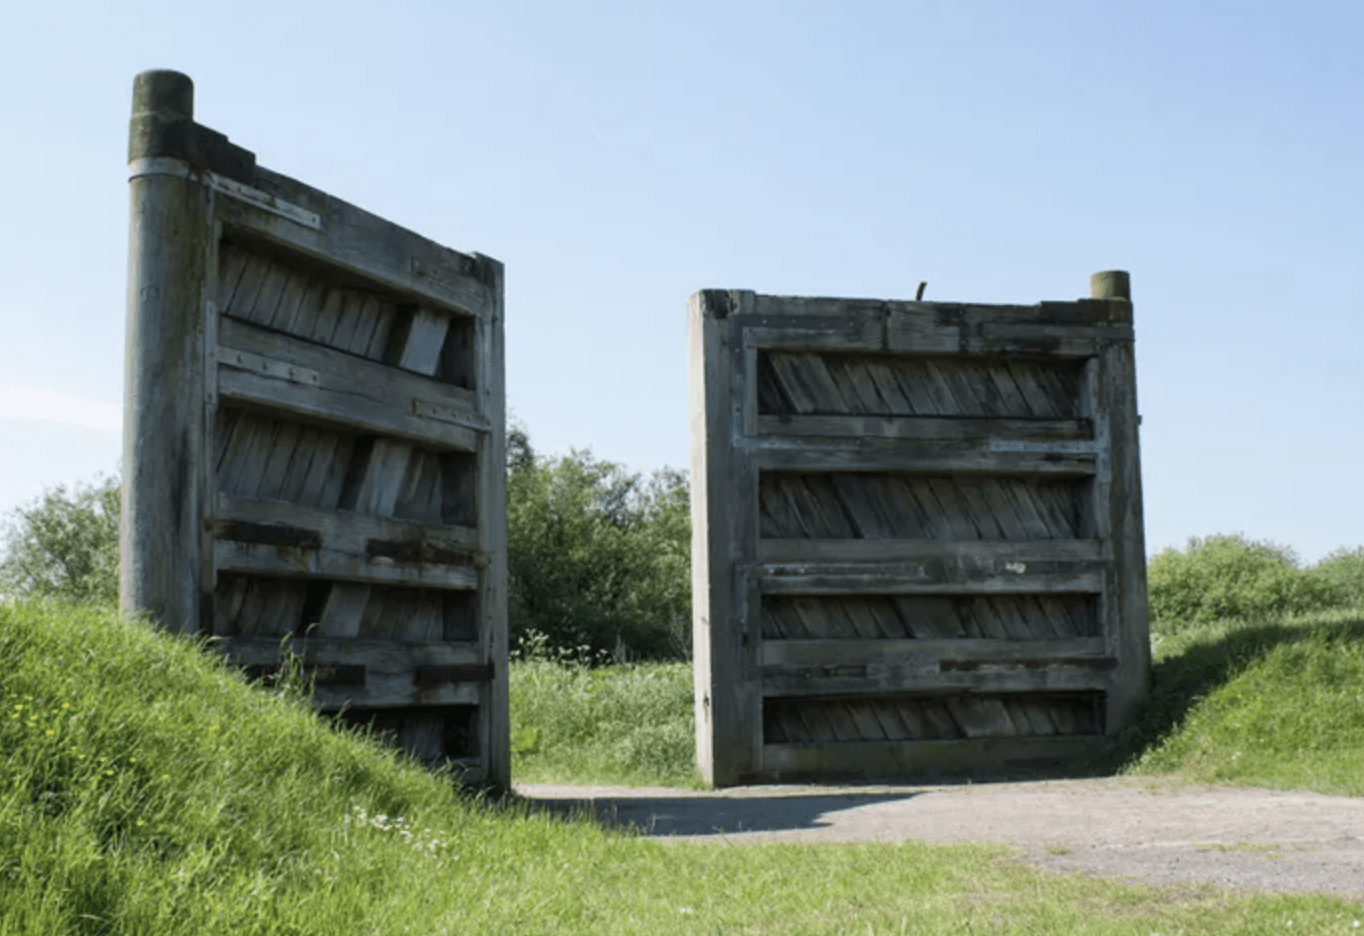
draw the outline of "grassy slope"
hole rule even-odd
[[[1189,778],[1364,796],[1364,611],[1339,611],[1310,614],[1273,623],[1216,622],[1156,637],[1152,693],[1123,752],[1134,772],[1177,772]]]
[[[1299,931],[1348,931],[1359,914],[1344,903],[1323,898],[1235,897],[1208,892],[1179,894],[1038,874],[985,847],[863,846],[671,847],[456,796],[448,784],[363,741],[327,730],[302,705],[252,689],[184,644],[120,622],[109,612],[0,604],[0,933],[273,934],[590,932],[595,933],[754,932],[1084,932],[1105,933],[1281,931],[1290,917]]]

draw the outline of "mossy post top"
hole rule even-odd
[[[194,122],[194,85],[189,76],[173,70],[155,69],[139,73],[134,80],[128,156],[130,164],[145,159],[168,158],[177,159],[246,185],[255,184],[255,154],[230,142],[227,136]]]

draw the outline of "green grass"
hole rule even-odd
[[[1364,796],[1364,611],[1319,612],[1270,623],[1221,621],[1155,634],[1152,693],[1123,749],[1131,772],[1176,773],[1191,779]]]
[[[526,782],[595,783],[701,787],[695,763],[692,671],[686,663],[645,663],[599,669],[538,659],[512,663],[510,674],[512,768],[516,779]]]
[[[329,729],[296,699],[253,688],[188,644],[118,620],[112,611],[47,604],[0,605],[0,934],[211,934],[664,933],[1234,933],[1281,932],[1291,918],[1295,932],[1350,932],[1360,912],[1343,901],[1317,897],[1243,896],[1206,889],[1164,890],[1097,882],[1033,871],[992,848],[914,845],[810,846],[667,845],[456,793],[450,784],[368,741]]]

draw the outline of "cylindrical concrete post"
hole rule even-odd
[[[210,202],[206,185],[189,175],[186,164],[166,154],[186,152],[180,142],[192,136],[193,84],[187,76],[171,71],[147,71],[135,77],[129,145],[131,207],[125,348],[124,471],[121,530],[120,607],[123,614],[145,613],[168,630],[195,632],[199,627],[204,416],[203,332],[211,232]]]
[[[1096,272],[1090,276],[1091,299],[1119,299],[1131,302],[1130,274],[1126,271],[1118,270]]]

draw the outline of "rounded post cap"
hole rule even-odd
[[[156,69],[140,72],[134,79],[132,112],[135,116],[141,114],[155,114],[169,120],[192,120],[194,89],[192,80],[185,74],[171,70]]]
[[[1126,271],[1120,270],[1099,271],[1091,275],[1090,280],[1091,299],[1119,299],[1131,302],[1130,274]]]

